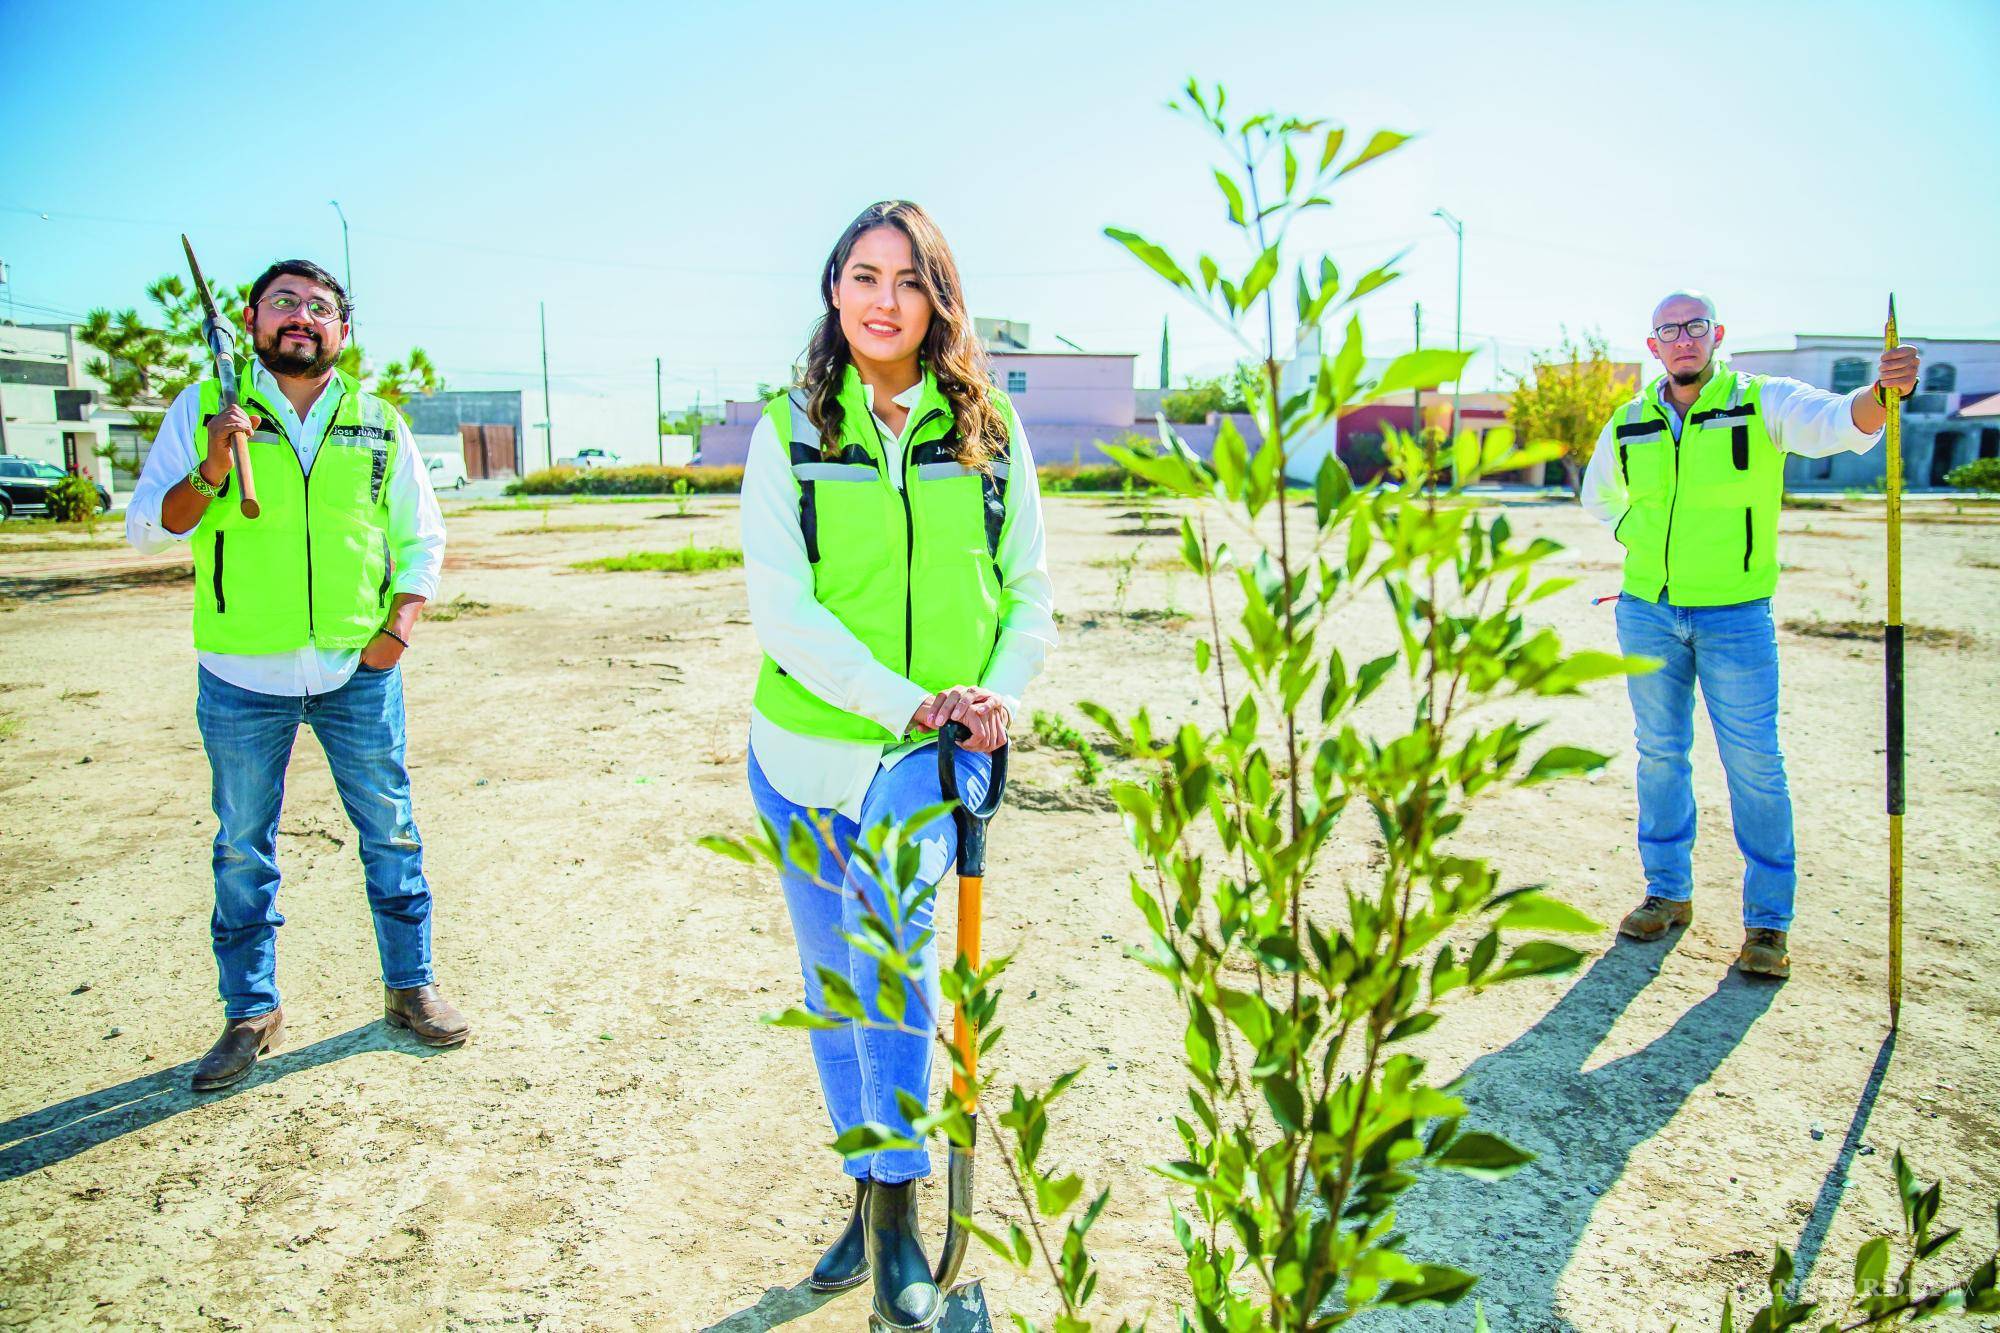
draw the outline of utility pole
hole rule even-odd
[[[660,464],[664,465],[664,442],[663,438],[664,422],[662,387],[662,367],[661,358],[656,357],[655,362],[656,396],[656,411],[654,425],[657,460]]]
[[[542,370],[544,391],[545,443],[548,451],[547,466],[554,467],[556,458],[553,442],[553,422],[550,401],[545,302],[537,302],[540,319]]]
[[[1413,386],[1413,429],[1420,445],[1424,442],[1425,432],[1422,414],[1421,396],[1422,392],[1421,385]],[[1414,350],[1422,350],[1421,335],[1421,302],[1413,304],[1414,328]]]
[[[330,205],[334,207],[340,219],[343,239],[344,279],[350,306],[353,300],[353,287],[351,273],[351,252],[349,246],[349,232],[348,223],[340,204],[337,200],[330,200]]]
[[[1455,330],[1454,351],[1462,354],[1462,308],[1464,247],[1463,242],[1464,227],[1462,221],[1443,208],[1434,210],[1433,215],[1440,218],[1454,231],[1457,242],[1457,270],[1455,304]],[[1459,424],[1459,405],[1463,371],[1454,380],[1451,426],[1451,439],[1456,440]]]

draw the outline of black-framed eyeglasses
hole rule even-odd
[[[287,293],[280,293],[266,296],[263,301],[270,309],[282,315],[287,315],[297,312],[303,307],[310,318],[319,324],[330,324],[340,317],[339,306],[319,298],[303,298]]]
[[[1683,334],[1692,339],[1698,340],[1708,335],[1713,327],[1712,321],[1701,318],[1691,320],[1662,324],[1654,329],[1654,335],[1661,343],[1671,343],[1679,340]]]

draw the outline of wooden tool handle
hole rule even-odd
[[[229,443],[233,469],[237,479],[241,512],[245,518],[254,519],[260,515],[261,507],[256,497],[255,485],[247,447],[247,433],[236,432],[231,435]]]

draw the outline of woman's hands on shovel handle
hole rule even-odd
[[[993,753],[1008,743],[1009,712],[997,695],[978,686],[954,687],[930,696],[917,709],[911,718],[911,729],[937,731],[953,720],[963,723],[971,732],[971,738],[959,744],[960,749],[977,753]]]

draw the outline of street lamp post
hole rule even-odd
[[[1434,210],[1433,215],[1445,222],[1455,233],[1457,244],[1457,265],[1455,303],[1455,327],[1454,350],[1462,355],[1463,236],[1463,222],[1442,207]],[[1459,423],[1459,403],[1462,384],[1462,367],[1460,374],[1455,376],[1450,429],[1452,438],[1455,442]]]
[[[351,273],[351,255],[348,236],[348,223],[340,204],[337,200],[330,200],[330,205],[334,207],[340,219],[343,237],[344,280],[350,305],[353,299],[353,287]]]

